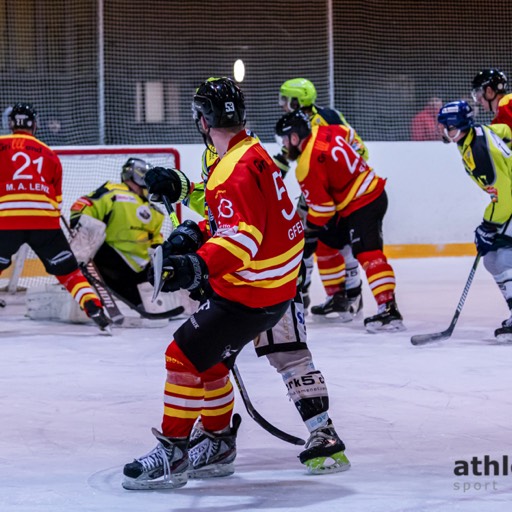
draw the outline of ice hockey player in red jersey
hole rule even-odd
[[[358,262],[354,256],[347,239],[341,239],[336,232],[336,226],[327,226],[320,238],[307,236],[304,253],[304,260],[307,271],[302,291],[306,312],[310,302],[308,293],[315,255],[321,280],[327,296],[324,303],[310,307],[313,318],[322,319],[322,318],[337,319],[342,322],[350,322],[357,315],[362,315],[363,302],[361,289],[362,285]],[[297,109],[301,110],[308,116],[312,126],[337,125],[345,127],[347,140],[356,151],[366,160],[368,159],[368,150],[362,140],[340,112],[334,109],[321,107],[316,104],[317,92],[313,82],[304,78],[294,78],[283,82],[279,92],[279,104],[286,113]],[[273,158],[285,177],[289,167],[286,151],[283,147]],[[307,206],[302,195],[298,203],[299,214],[304,217],[307,211]]]
[[[495,116],[490,124],[505,124],[512,128],[512,94],[508,90],[508,79],[504,72],[496,68],[492,68],[482,70],[475,76],[472,82],[472,96],[474,101],[478,104],[482,106],[485,111],[492,112]]]
[[[239,420],[229,429],[233,405],[233,392],[228,372],[240,350],[248,343],[274,327],[287,314],[296,295],[296,284],[302,257],[304,241],[302,224],[285,189],[280,172],[259,142],[245,130],[245,104],[242,92],[230,78],[216,78],[205,81],[197,90],[192,103],[195,121],[208,146],[216,150],[218,158],[209,171],[205,187],[205,201],[208,213],[208,229],[185,223],[175,230],[164,247],[164,268],[170,275],[164,282],[164,290],[188,289],[193,293],[208,290],[201,306],[176,332],[166,352],[167,378],[162,433],[152,429],[159,442],[153,451],[125,466],[123,486],[128,489],[153,489],[181,487],[188,481],[190,436],[196,420],[205,408],[217,423],[218,431],[213,430],[212,420],[204,434],[212,440],[206,447],[214,447],[218,444],[231,449],[234,458],[234,439]],[[330,422],[315,434],[316,443],[301,454],[301,461],[316,458],[318,448],[343,458],[344,445],[335,433],[326,413],[321,417]],[[176,243],[175,236],[189,244],[189,254],[176,255],[173,247]],[[187,183],[186,177],[173,171],[170,175],[178,180],[179,187]],[[159,192],[147,181],[150,193]],[[303,407],[309,407],[308,398],[303,396]],[[217,402],[224,402],[223,411],[216,407]],[[299,394],[290,387],[290,396]],[[218,476],[227,475],[222,467]],[[197,445],[194,438],[192,452]]]
[[[377,315],[365,319],[364,323],[369,332],[404,330],[402,317],[397,308],[395,297],[395,274],[383,251],[382,221],[387,208],[387,196],[385,190],[385,180],[377,176],[373,170],[346,140],[344,127],[335,125],[311,127],[308,116],[299,110],[283,115],[276,125],[276,134],[282,139],[290,160],[297,160],[296,176],[308,206],[306,229],[313,234],[321,234],[327,224],[335,217],[343,220],[337,223],[340,238],[348,236],[354,254],[366,273],[369,284],[378,306]]]
[[[58,280],[70,293],[89,317],[103,330],[108,329],[110,321],[105,315],[100,300],[80,270],[60,225],[62,194],[62,167],[58,156],[47,146],[35,137],[37,125],[37,115],[32,105],[21,102],[14,105],[9,115],[9,125],[13,135],[0,136],[0,229],[0,272],[10,266],[12,257],[24,243],[28,244],[41,260],[49,274],[54,275]]]

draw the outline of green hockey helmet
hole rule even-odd
[[[294,78],[283,83],[280,88],[279,95],[279,105],[287,111],[292,111],[302,107],[311,107],[316,102],[317,94],[314,84],[310,80],[303,78]]]

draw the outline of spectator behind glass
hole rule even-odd
[[[430,98],[423,110],[416,115],[412,120],[411,125],[411,140],[416,141],[430,141],[439,140],[439,135],[437,129],[437,115],[443,104],[442,100],[439,97],[435,96]]]

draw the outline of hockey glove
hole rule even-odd
[[[306,227],[304,234],[305,234],[305,243],[303,257],[305,260],[311,257],[316,251],[318,242],[318,238],[321,231],[320,229],[314,229]]]
[[[188,196],[190,188],[190,181],[184,173],[176,169],[160,167],[153,167],[146,172],[144,178],[149,194],[153,195],[152,199],[158,201],[161,196],[165,196],[169,199],[171,203],[175,203],[180,202]]]
[[[195,252],[200,248],[203,243],[203,234],[197,224],[191,220],[187,219],[173,231],[163,245],[163,252],[164,258],[173,255],[182,255]]]
[[[208,269],[203,259],[199,256],[195,254],[186,254],[188,255],[170,256],[164,258],[163,265],[163,275],[169,274],[165,279],[162,289],[165,292],[174,292],[180,289],[185,289],[193,291],[199,288],[203,288],[206,284],[208,279]]]
[[[493,249],[495,242],[497,234],[497,227],[489,222],[484,221],[475,229],[475,244],[478,252],[483,256]]]
[[[283,180],[284,179],[289,170],[289,164],[288,160],[283,152],[282,152],[272,157],[274,162],[280,170],[282,175]]]

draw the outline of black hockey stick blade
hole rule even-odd
[[[419,335],[415,335],[411,337],[411,343],[415,346],[423,345],[434,342],[438,341],[442,341],[450,338],[452,334],[452,330],[445,330],[445,331],[437,333]]]
[[[463,307],[479,263],[481,256],[478,252],[474,261],[469,275],[450,325],[446,330],[439,333],[412,336],[410,341],[415,346],[423,345],[434,342],[445,340],[451,337]]]
[[[241,375],[236,365],[234,365],[232,369],[232,373],[249,416],[265,430],[274,436],[288,443],[301,446],[305,445],[305,441],[302,439],[287,433],[270,424],[266,419],[262,417],[254,407],[251,402],[244,384],[242,380]]]

